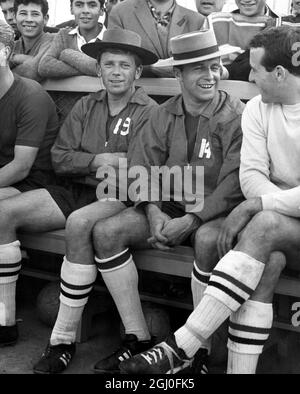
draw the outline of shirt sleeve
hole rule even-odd
[[[89,166],[95,157],[97,155],[87,152],[83,152],[81,148],[81,144],[83,132],[83,123],[86,112],[83,98],[77,102],[67,117],[61,128],[57,138],[51,150],[53,169],[59,174],[64,175],[79,175],[77,176],[88,175],[91,173]]]
[[[242,117],[242,121],[243,139],[241,153],[240,180],[243,193],[247,199],[256,197],[260,197],[263,195],[276,192],[281,190],[275,184],[270,181],[270,159],[267,146],[267,133],[264,129],[261,111],[259,105],[260,101],[258,97],[257,97],[248,103]]]
[[[79,71],[73,67],[60,60],[60,55],[62,51],[66,48],[63,38],[64,30],[63,30],[57,34],[53,40],[50,46],[42,58],[39,64],[38,71],[39,75],[43,78],[59,78],[75,76],[81,75]]]
[[[34,92],[22,100],[17,111],[17,136],[15,144],[16,145],[34,147],[39,148],[43,142],[49,121],[49,117],[51,112],[49,108],[54,105],[47,93],[44,90],[40,89],[34,91]],[[55,111],[53,111],[54,115]]]
[[[263,210],[272,210],[285,215],[295,217],[300,217],[300,186],[287,190],[281,191],[261,196],[262,197]]]

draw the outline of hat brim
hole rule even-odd
[[[173,59],[173,57],[165,59],[157,60],[159,61],[152,66],[154,67],[175,67],[181,65],[189,64],[198,62],[208,60],[215,58],[226,56],[233,53],[243,53],[244,51],[239,47],[235,46],[231,46],[227,44],[224,45],[219,47],[219,51],[206,55],[198,57],[186,59],[176,60]]]
[[[158,61],[158,57],[152,52],[140,47],[125,44],[117,43],[112,43],[100,41],[100,42],[91,43],[83,45],[81,49],[84,53],[93,58],[97,59],[100,53],[102,53],[108,49],[117,49],[126,51],[131,52],[137,55],[140,59],[143,65],[150,65],[155,63]]]

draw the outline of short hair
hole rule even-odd
[[[14,43],[15,35],[14,31],[11,27],[10,25],[9,25],[5,22],[1,20],[0,21],[0,43],[10,48],[11,54],[12,52],[14,47]]]
[[[97,58],[97,62],[100,64],[101,59],[103,54],[105,53],[120,54],[124,54],[133,56],[135,63],[136,67],[140,67],[142,64],[142,62],[139,56],[136,54],[130,51],[126,51],[119,49],[111,48],[113,49],[108,48],[99,53],[99,54]]]
[[[41,10],[44,17],[45,16],[47,15],[49,11],[49,7],[48,2],[47,0],[14,0],[14,7],[15,13],[17,13],[19,5],[27,5],[31,3],[33,3],[41,6]]]
[[[295,43],[300,43],[300,29],[292,26],[282,26],[280,27],[273,27],[263,30],[253,37],[249,44],[250,49],[255,48],[264,48],[265,53],[261,63],[269,73],[272,71],[279,65],[285,68],[293,75],[300,76],[300,67],[294,64],[293,57],[295,54],[292,49]]]
[[[105,1],[106,0],[98,0],[100,4],[101,7],[104,7]],[[70,6],[72,7],[74,0],[70,0]]]

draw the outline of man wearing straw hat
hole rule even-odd
[[[130,248],[155,248],[161,250],[168,250],[183,243],[194,246],[195,260],[192,281],[194,303],[195,307],[201,300],[212,270],[218,261],[217,248],[217,240],[224,218],[242,199],[238,175],[241,138],[241,116],[244,105],[237,99],[231,98],[224,92],[217,90],[221,74],[221,52],[218,47],[213,31],[199,31],[179,36],[171,40],[173,59],[163,60],[166,67],[173,66],[176,77],[180,83],[182,93],[156,108],[138,138],[131,162],[131,169],[144,168],[143,179],[148,178],[147,185],[142,185],[152,193],[156,189],[151,185],[156,182],[150,173],[157,168],[167,169],[171,172],[179,171],[176,176],[178,183],[170,181],[170,191],[164,190],[164,197],[157,199],[131,197],[136,200],[136,207],[129,208],[110,218],[98,222],[94,227],[93,234],[97,265],[108,287],[112,289],[111,294],[117,293],[117,289],[114,283],[125,283],[128,290],[122,293],[122,299],[115,294],[114,298],[127,333],[141,334],[141,329],[137,322],[137,313],[140,303],[136,279],[134,283],[132,277],[138,277]],[[210,344],[207,340],[199,353],[200,371],[206,373],[207,356],[210,350]],[[130,353],[120,349],[115,356],[121,360],[131,357]],[[196,196],[188,196],[188,189],[197,189]],[[163,177],[162,184],[167,185],[167,179]],[[176,198],[176,194],[184,194],[183,198]],[[197,204],[190,204],[189,197]],[[181,180],[184,176],[184,188]]]
[[[280,275],[285,266],[291,269],[299,270],[300,233],[300,186],[299,158],[300,100],[300,29],[284,26],[265,30],[257,34],[250,42],[250,58],[251,68],[250,81],[255,82],[261,93],[248,102],[242,116],[243,139],[241,158],[240,181],[246,200],[233,210],[224,223],[218,244],[219,254],[221,259],[214,270],[203,299],[182,327],[171,337],[156,347],[132,360],[121,364],[122,371],[129,373],[165,373],[182,369],[184,363],[196,354],[197,350],[213,333],[224,320],[230,317],[228,341],[228,374],[255,374],[258,361],[271,330],[273,321],[273,310],[272,305],[273,295]]]

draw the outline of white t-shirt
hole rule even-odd
[[[248,102],[242,117],[243,141],[241,155],[240,180],[242,189],[246,198],[262,197],[263,209],[273,210],[291,216],[300,217],[300,103],[294,105],[266,104],[262,102],[261,96],[257,96]]]

